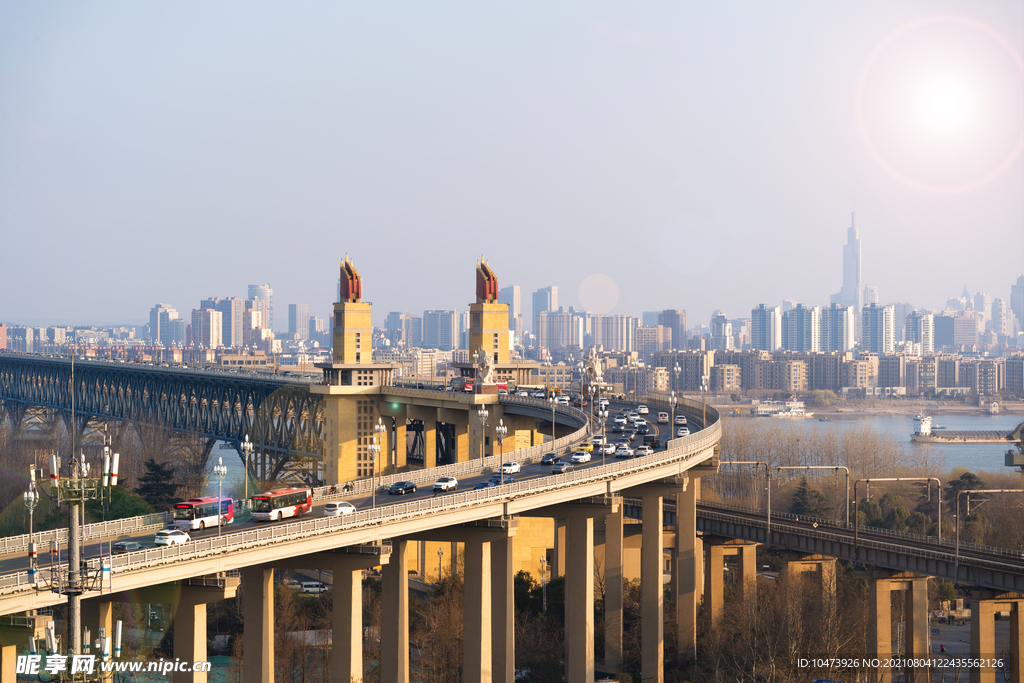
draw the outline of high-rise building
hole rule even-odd
[[[783,313],[782,318],[783,347],[790,351],[807,353],[821,351],[821,308],[816,306],[810,307],[800,303],[790,310]]]
[[[606,351],[622,351],[631,352],[635,350],[635,335],[638,319],[633,316],[615,314],[617,315],[591,315],[591,336],[593,344],[602,346]]]
[[[897,341],[900,341],[900,335],[904,334],[905,330],[905,322],[908,315],[917,308],[909,302],[899,302],[894,304],[895,326],[897,337]],[[906,341],[905,336],[903,340]]]
[[[991,313],[992,329],[996,334],[1005,335],[1013,335],[1012,318],[1013,314],[1010,310],[1005,300],[1001,298],[995,298],[992,303]]]
[[[536,335],[539,346],[544,349],[555,350],[572,347],[583,347],[587,313],[583,311],[576,311],[572,307],[567,311],[561,308],[556,312],[552,311],[541,312],[537,317],[538,329]]]
[[[422,319],[423,341],[423,347],[447,351],[454,350],[459,347],[458,312],[450,310],[425,310]]]
[[[1012,312],[1018,322],[1024,327],[1024,274],[1018,277],[1016,284],[1011,285],[1011,291],[1009,305]]]
[[[513,332],[514,337],[517,342],[521,340],[523,330],[522,325],[521,294],[520,286],[516,285],[512,285],[499,289],[498,303],[503,303],[508,305],[509,313],[509,330]]]
[[[863,306],[880,303],[878,289],[877,285],[869,285],[864,286]]]
[[[921,355],[935,352],[935,330],[934,315],[925,311],[915,310],[906,316],[904,328],[904,340],[908,343],[920,344]]]
[[[657,323],[669,329],[671,333],[671,344],[674,349],[680,350],[684,349],[687,336],[686,331],[686,311],[677,309],[665,309],[659,315]]]
[[[769,306],[765,304],[760,304],[751,311],[751,349],[775,352],[781,347],[781,335],[782,321],[780,308],[776,306]]]
[[[653,327],[659,325],[658,321],[662,311],[643,311],[641,317],[641,326],[648,327]]]
[[[847,229],[848,240],[843,249],[843,285],[841,291],[831,297],[831,303],[853,306],[855,311],[861,310],[862,304],[862,294],[863,286],[861,276],[861,244],[857,228],[855,226],[855,215],[851,213],[851,226]]]
[[[872,304],[862,308],[862,349],[869,352],[881,354],[893,353],[895,349],[895,317],[893,304],[886,305]]]
[[[558,300],[558,286],[550,286],[535,291],[532,296],[532,313],[534,326],[533,328],[535,335],[537,332],[537,320],[540,313],[546,311],[557,311],[559,307]]]
[[[983,318],[979,327],[981,329],[987,328],[992,318],[992,310],[993,298],[991,294],[982,292],[977,292],[973,298],[973,309]]]
[[[191,316],[192,320],[192,337],[191,342],[193,346],[199,346],[209,349],[221,348],[223,335],[222,314],[217,310],[210,308],[193,309]]]
[[[273,315],[273,291],[269,284],[261,285],[257,285],[249,284],[247,298],[251,300],[255,298],[260,300],[266,302],[263,322],[266,329],[273,331],[274,316]]]
[[[288,333],[294,335],[298,335],[298,339],[308,339],[309,313],[309,304],[288,304],[289,326]]]
[[[169,322],[179,318],[177,311],[166,304],[158,304],[150,311],[150,339],[154,342],[160,342],[163,346],[168,347],[172,345],[176,342],[181,343],[184,339],[173,339],[173,328]]]
[[[406,315],[403,322],[404,326],[404,335],[406,344],[406,348],[422,347],[423,343],[423,318],[416,316]]]
[[[732,332],[732,324],[723,311],[718,310],[713,313],[710,323],[711,336],[710,343],[711,349],[715,351],[731,351],[734,347]]]
[[[242,327],[242,321],[246,302],[236,296],[220,299],[216,299],[213,308],[222,313],[222,345],[227,348],[244,346]],[[204,303],[201,307],[207,307]]]

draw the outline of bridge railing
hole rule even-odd
[[[474,474],[490,469],[499,469],[502,462],[510,459],[526,464],[536,461],[545,453],[552,450],[559,451],[568,448],[586,438],[587,430],[586,425],[572,434],[555,441],[488,457],[425,470],[389,475],[381,479],[381,486],[386,487],[395,482],[408,480],[416,483],[435,481],[438,477]],[[84,525],[82,539],[87,541],[160,528],[171,521],[170,512],[165,512]],[[0,554],[10,554],[28,551],[29,534],[0,538]],[[35,532],[32,540],[40,547],[44,548],[52,542],[67,543],[67,528],[54,530]],[[374,479],[364,479],[355,482],[352,494],[369,494],[374,486]],[[313,488],[314,500],[319,501],[337,497],[340,488],[332,495],[330,486]],[[562,415],[584,423],[588,417],[581,411],[558,406]],[[548,408],[547,402],[520,398],[512,403],[532,400]]]
[[[870,526],[861,525],[861,529],[873,534],[887,536],[898,539],[926,543],[950,550],[955,550],[956,545],[955,539],[945,538],[940,539],[936,536],[917,534]],[[848,527],[842,522],[835,520],[772,510],[772,520],[788,520],[811,523],[817,523],[819,527],[827,527],[844,530],[852,534],[852,526]],[[974,551],[990,555],[1014,558],[1024,558],[1024,551],[1016,550],[961,541],[959,545],[961,551]],[[733,510],[744,513],[765,516],[764,508],[752,508],[736,504],[718,501],[702,501],[698,504],[708,507]]]
[[[933,550],[897,544],[896,539],[886,541],[861,537],[858,543],[859,547],[887,552],[899,552],[906,553],[909,549],[914,556],[947,562],[951,561],[954,552],[944,546]],[[848,543],[851,541],[848,530],[842,530],[846,533],[837,534],[837,529],[822,528],[810,529],[783,523],[778,525],[772,524],[772,535],[790,533],[805,537],[831,542],[841,541]],[[1005,572],[1021,573],[1021,566],[1019,562],[1007,562],[1000,558],[987,559],[972,555],[960,555],[960,567],[968,566],[990,568]],[[738,519],[727,512],[704,510],[699,513],[699,517],[723,522],[733,525]],[[743,519],[744,524],[759,525],[756,520]]]
[[[581,410],[559,404],[556,408],[556,413],[583,426],[571,434],[553,441],[494,455],[436,467],[389,475],[374,479],[370,478],[354,480],[350,494],[368,494],[375,488],[385,489],[395,482],[410,481],[417,484],[431,483],[442,477],[450,476],[456,478],[488,471],[497,471],[503,462],[514,460],[523,464],[530,464],[539,460],[547,452],[561,452],[579,443],[589,435],[588,416]],[[500,396],[499,403],[503,405],[529,405],[550,410],[550,404],[543,400],[512,396]],[[314,500],[318,501],[336,497],[342,491],[340,486],[324,486],[313,489]],[[425,392],[431,390],[403,389],[402,392]]]
[[[164,527],[171,519],[170,512],[165,512],[84,525],[82,539],[87,541]],[[31,540],[36,543],[38,549],[44,550],[52,542],[67,543],[68,528],[60,528],[53,530],[34,532]],[[30,540],[28,533],[20,535],[0,538],[0,554],[27,552]]]
[[[382,525],[422,516],[433,516],[464,508],[505,501],[614,478],[622,475],[660,467],[673,462],[685,462],[705,454],[721,437],[721,426],[717,423],[701,431],[674,441],[669,449],[647,456],[579,470],[561,475],[527,480],[485,489],[452,493],[441,496],[374,508],[339,517],[322,517],[243,531],[216,537],[205,538],[182,545],[139,551],[110,558],[113,574],[255,548],[272,543],[296,542],[320,535],[367,526],[381,527],[381,537],[388,537],[387,531]],[[30,589],[25,571],[0,577],[0,595]]]

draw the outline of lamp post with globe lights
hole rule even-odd
[[[438,583],[442,580],[442,560],[444,552],[443,549],[439,546],[437,553],[439,560]]]
[[[704,429],[706,422],[706,397],[709,387],[709,376],[705,373],[701,379],[701,388],[703,404],[702,413],[702,420],[701,429]]]
[[[379,444],[384,444],[383,435],[386,430],[386,426],[382,423],[382,419],[378,416],[378,421],[376,425],[374,425],[373,429],[376,441]],[[381,469],[382,470],[385,468],[382,462]]]
[[[31,469],[29,489],[23,495],[23,501],[29,513],[29,553],[30,565],[29,569],[30,583],[34,584],[36,575],[36,563],[37,553],[34,541],[33,529],[34,515],[34,510],[38,503],[39,499],[39,494],[36,489],[35,476],[35,467]]]
[[[218,464],[213,467],[213,474],[218,478],[218,536],[221,536],[223,523],[223,513],[222,490],[223,481],[227,473],[227,469],[223,462],[222,457],[218,457]]]
[[[503,419],[499,419],[499,425],[495,429],[496,437],[499,442],[500,456],[503,459],[503,441],[507,434],[507,427],[503,423]]]
[[[671,420],[669,430],[669,437],[671,440],[675,427],[675,412],[676,406],[678,402],[678,398],[675,391],[673,391],[670,396],[668,400],[671,410]]]
[[[246,433],[244,440],[240,446],[243,455],[244,471],[244,485],[245,505],[247,509],[249,505],[248,486],[249,481],[248,472],[248,466],[250,458],[254,448],[253,444],[249,439],[249,435]]]
[[[477,412],[481,427],[480,450],[480,456],[482,460],[484,457],[484,450],[485,430],[487,423],[489,412],[482,406]]]
[[[372,466],[372,474],[371,478],[372,482],[372,487],[371,507],[375,509],[375,497],[377,486],[377,469],[376,464],[381,448],[377,441],[376,434],[373,438],[373,442],[366,447],[371,460]]]

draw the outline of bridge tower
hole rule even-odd
[[[361,278],[347,254],[341,263],[340,301],[334,304],[333,350],[331,363],[316,365],[323,370],[324,385],[311,387],[311,393],[323,394],[324,440],[323,478],[329,483],[339,483],[373,475],[384,464],[379,462],[375,466],[369,447],[377,433],[373,430],[380,412],[376,408],[380,387],[391,384],[392,364],[372,363],[372,337],[371,304],[362,300]],[[389,453],[391,446],[387,443],[389,432],[379,433],[381,453]]]

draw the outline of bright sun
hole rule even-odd
[[[945,136],[952,135],[969,129],[975,118],[976,95],[963,79],[943,75],[933,77],[922,82],[915,98],[915,114],[922,125],[932,134]]]

